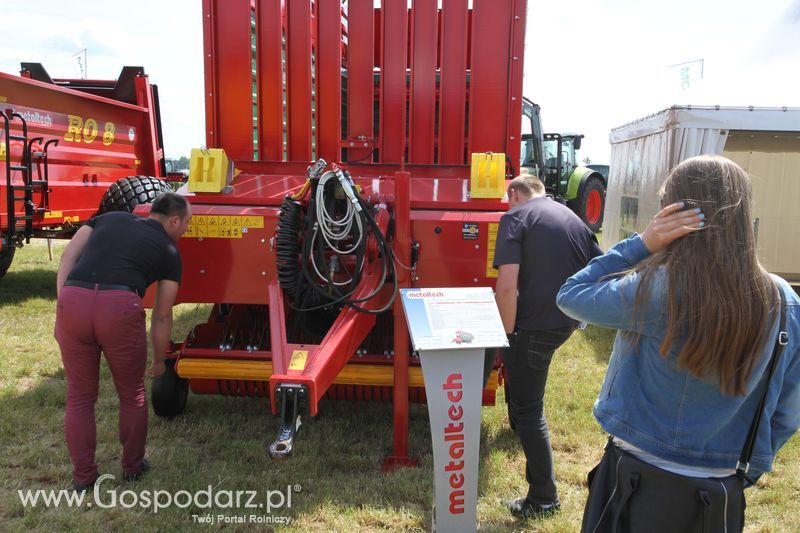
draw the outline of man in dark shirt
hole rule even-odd
[[[122,462],[124,480],[135,481],[150,468],[145,456],[148,414],[144,382],[147,354],[145,315],[141,297],[151,283],[158,282],[151,322],[153,360],[147,374],[155,378],[164,372],[164,356],[169,347],[172,324],[172,311],[181,278],[181,261],[176,242],[187,229],[191,216],[190,205],[181,195],[166,192],[153,202],[149,218],[142,218],[126,212],[112,212],[93,218],[78,230],[62,255],[57,277],[58,298],[55,333],[60,348],[67,381],[67,399],[65,417],[65,436],[74,470],[73,477],[76,490],[91,489],[99,475],[95,461],[96,433],[94,408],[98,395],[100,352],[105,354],[119,398],[119,436],[123,447]]]
[[[509,209],[500,220],[493,264],[499,270],[496,286],[496,301],[511,345],[502,358],[507,371],[510,417],[521,442],[526,458],[526,478],[530,486],[526,498],[504,502],[514,516],[526,518],[534,517],[557,511],[560,507],[556,486],[548,427],[544,415],[544,395],[549,366],[554,353],[569,337],[578,324],[562,313],[556,306],[556,294],[567,279],[582,268],[594,257],[602,254],[594,234],[569,208],[545,196],[544,186],[538,178],[524,174],[512,180],[508,189]]]

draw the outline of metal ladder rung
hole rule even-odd
[[[23,135],[21,135],[9,134],[8,138],[11,140],[22,140],[27,141],[27,138]]]
[[[31,180],[30,183],[30,185],[36,187],[38,186],[39,187],[47,185],[47,181],[41,180]]]
[[[28,191],[32,192],[33,190],[32,186],[28,185],[14,185],[13,184],[12,189],[18,191]]]
[[[12,198],[16,201],[21,201],[26,200],[26,197],[22,196],[23,197],[15,196]]]
[[[10,165],[10,169],[13,171],[19,171],[27,173],[27,169],[28,170],[26,166],[16,165]]]

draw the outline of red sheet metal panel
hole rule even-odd
[[[275,208],[261,207],[193,204],[193,219],[188,231],[177,243],[185,265],[177,301],[188,303],[206,303],[217,302],[251,304],[265,304],[268,300],[268,284],[277,277],[274,251],[270,249],[270,240],[274,233],[279,211]]]
[[[503,211],[469,211],[415,210],[411,213],[412,235],[421,245],[416,271],[415,287],[478,287],[493,286],[497,278],[490,277],[490,264],[494,256],[494,238]]]
[[[152,88],[146,76],[135,77],[134,84],[138,106],[23,77],[0,73],[0,109],[8,115],[13,110],[27,118],[28,141],[40,138],[40,142],[32,142],[33,152],[42,152],[44,144],[48,142],[47,170],[50,190],[46,197],[50,211],[36,213],[32,222],[34,228],[61,226],[67,220],[75,223],[89,219],[96,211],[102,196],[110,185],[120,178],[139,174],[161,176],[159,161],[163,155],[157,139]],[[16,166],[23,161],[23,140],[6,141],[0,120],[0,229],[8,230],[7,212],[6,159]],[[34,155],[31,176],[34,180],[44,180],[45,159]],[[10,121],[11,135],[22,135],[22,121],[16,118]],[[34,188],[32,201],[38,206],[44,206],[41,189]],[[22,185],[22,172],[11,170],[12,183]],[[16,213],[22,211],[22,201],[16,201]]]
[[[508,113],[510,41],[510,33],[513,14],[511,1],[499,2],[495,0],[475,0],[473,5],[471,71],[469,103],[469,152],[505,152]]]
[[[526,0],[513,0],[513,15],[510,40],[510,47],[511,53],[510,64],[508,106],[508,120],[507,129],[508,145],[506,151],[511,159],[515,174],[519,172],[518,163],[520,159],[521,144],[519,138],[521,131],[522,108],[523,64],[526,12]]]
[[[203,0],[202,6],[203,14],[204,77],[205,101],[206,144],[209,147],[218,147],[217,138],[218,125],[217,120],[218,113],[216,104],[218,100],[214,97],[217,93],[215,70],[216,44],[215,36],[216,12],[214,8],[217,0]]]
[[[317,3],[317,17],[318,39],[316,68],[317,126],[317,157],[321,157],[329,161],[337,161],[341,160],[339,147],[341,123],[341,21],[339,2],[322,2]]]
[[[311,29],[311,0],[287,0],[288,37],[287,42],[287,129],[288,161],[309,161],[311,157],[312,109],[311,44],[312,40]]]
[[[406,110],[406,64],[407,36],[407,0],[382,0],[381,43],[381,53],[382,61],[381,70],[380,125],[380,161],[388,163],[398,163],[404,160],[405,152]]]
[[[258,155],[260,160],[281,161],[284,156],[283,129],[283,85],[282,62],[282,45],[283,21],[281,9],[281,0],[257,0],[256,9],[256,55],[258,110]]]
[[[361,136],[369,138],[373,137],[374,113],[373,109],[374,93],[373,68],[374,60],[374,23],[373,0],[350,0],[348,7],[347,85],[347,122],[348,126],[347,137],[353,138]],[[351,149],[346,152],[346,160],[353,161],[362,159],[366,162],[372,162],[371,150],[359,149]]]
[[[412,8],[411,35],[411,85],[409,131],[409,163],[433,164],[434,160],[434,145],[436,109],[436,55],[438,32],[438,13],[436,0],[414,0]]]
[[[251,52],[251,0],[204,0],[205,73],[206,81],[207,115],[207,146],[212,147],[223,147],[229,157],[235,160],[251,160],[253,155],[252,87]]]
[[[439,164],[464,164],[464,151],[466,100],[467,91],[466,84],[468,22],[468,0],[450,0],[443,4],[441,46],[441,74],[439,104]]]

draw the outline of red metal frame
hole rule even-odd
[[[337,2],[323,2],[316,3],[318,25],[316,74],[317,122],[317,139],[316,143],[318,156],[328,161],[340,161],[341,115],[341,93],[339,89],[341,82],[342,53],[341,48],[341,9]],[[338,90],[330,90],[334,86]]]
[[[347,61],[348,74],[347,85],[347,103],[348,137],[353,139],[360,137],[372,139],[374,135],[373,131],[374,113],[373,99],[374,89],[373,73],[374,55],[373,51],[375,19],[372,0],[351,0],[348,5],[348,28],[358,28],[358,31],[348,32]],[[368,162],[372,162],[372,149],[348,149],[347,160],[362,160]]]
[[[439,162],[445,164],[464,164],[464,144],[467,88],[466,81],[467,62],[468,12],[467,0],[450,0],[443,5],[440,62],[441,70],[439,130]]]
[[[302,187],[314,140],[317,154],[332,162],[342,158],[364,196],[386,205],[393,218],[392,244],[398,265],[396,275],[399,286],[493,286],[490,254],[492,229],[507,206],[505,201],[470,199],[468,153],[472,151],[504,152],[518,161],[525,0],[475,0],[474,12],[465,0],[448,0],[440,11],[435,0],[415,0],[410,11],[406,0],[385,0],[374,10],[372,0],[349,0],[345,14],[338,3],[306,0],[255,0],[258,152],[260,161],[253,161],[249,97],[233,102],[251,88],[252,73],[240,63],[244,53],[233,46],[250,49],[250,4],[247,0],[225,3],[223,18],[221,0],[204,0],[210,146],[226,148],[240,173],[224,193],[198,193],[192,199],[195,214],[259,215],[264,225],[228,242],[185,238],[179,243],[185,264],[191,266],[178,296],[181,301],[268,306],[270,349],[220,351],[212,345],[185,346],[182,356],[227,360],[272,360],[268,392],[276,409],[275,387],[282,384],[305,384],[311,416],[316,415],[319,401],[328,393],[345,398],[386,397],[388,390],[332,385],[363,341],[378,329],[376,318],[345,307],[319,345],[299,345],[287,336],[287,305],[276,279],[271,239],[282,200]],[[383,466],[388,470],[413,463],[408,454],[408,400],[425,398],[419,391],[409,394],[409,366],[420,363],[409,356],[408,333],[400,304],[395,302],[389,329],[379,330],[393,339],[393,381],[394,449]],[[192,387],[207,392],[267,393],[243,381],[201,379]],[[358,293],[367,293],[378,283],[369,263]],[[221,328],[216,316],[197,331],[212,338]],[[308,351],[303,370],[290,368],[294,350]],[[419,256],[413,276],[402,266],[412,264],[411,242],[419,243]],[[281,42],[286,42],[286,72],[280,72]],[[315,96],[312,100],[312,53],[315,59]],[[283,83],[286,87],[286,127],[283,123]],[[225,319],[229,325],[242,317],[234,313]],[[229,52],[238,58],[228,66]],[[494,401],[491,390],[483,399]],[[382,225],[390,222],[385,210]]]
[[[526,16],[526,0],[514,0],[510,34],[509,50],[513,52],[510,59],[507,110],[507,129],[506,133],[507,143],[507,152],[512,162],[520,161],[521,145],[520,136],[522,121],[523,54],[517,55],[517,51],[524,50]]]
[[[288,28],[287,39],[287,127],[288,159],[294,161],[311,161],[312,109],[311,101],[312,97],[311,62],[312,44],[311,6],[309,0],[287,0],[287,24]]]
[[[246,0],[203,0],[205,72],[207,145],[211,147],[224,145],[228,156],[234,159],[252,160],[253,154],[253,119],[251,31],[251,1]]]
[[[14,110],[28,117],[28,139],[42,138],[32,145],[34,154],[41,153],[44,144],[57,139],[58,145],[49,145],[47,161],[49,184],[48,202],[45,207],[40,190],[34,190],[33,202],[48,209],[36,215],[33,221],[34,236],[58,236],[57,229],[78,225],[92,216],[98,209],[100,200],[110,184],[123,177],[140,174],[161,177],[162,149],[159,145],[153,89],[145,75],[134,79],[136,103],[132,104],[70,88],[70,84],[86,84],[86,80],[57,79],[50,83],[32,79],[26,71],[21,77],[0,72],[0,94],[5,98],[0,107],[4,111]],[[0,231],[7,230],[6,178],[4,161],[0,160]],[[22,141],[13,140],[7,143],[0,123],[0,143],[7,144],[6,155],[17,164],[22,160],[23,150]],[[44,157],[36,154],[32,162],[32,178],[39,181],[44,177]],[[116,80],[95,80],[94,85],[113,88]],[[10,122],[12,134],[21,135],[21,121]],[[15,185],[22,185],[22,176],[18,172],[11,175]]]
[[[283,140],[283,120],[284,112],[282,84],[275,81],[282,79],[282,63],[283,15],[281,7],[281,0],[257,0],[256,11],[257,59],[258,151],[259,159],[266,161],[280,161],[284,159]]]
[[[510,35],[513,13],[511,1],[499,2],[495,0],[475,0],[473,5],[470,92],[469,127],[468,153],[495,151],[506,152],[496,147],[511,148],[506,138],[508,114],[509,56],[522,58],[522,54],[516,55],[515,51],[509,50]]]
[[[438,13],[436,0],[414,0],[411,13],[411,49],[409,131],[408,147],[409,153],[408,161],[411,163],[430,164],[434,163],[434,140],[436,121],[436,76],[437,56],[430,51],[436,50],[438,39]]]
[[[381,34],[382,38],[381,45],[380,110],[380,161],[384,163],[403,163],[405,158],[406,136],[406,88],[407,14],[406,1],[382,0]]]

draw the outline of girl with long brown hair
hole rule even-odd
[[[661,208],[641,235],[631,235],[569,279],[558,294],[558,307],[575,319],[619,330],[594,413],[602,428],[612,436],[608,446],[616,446],[649,464],[682,476],[717,479],[734,474],[749,427],[766,387],[766,399],[746,482],[751,483],[770,468],[776,452],[800,426],[800,299],[785,281],[766,272],[758,261],[752,211],[753,195],[749,175],[735,163],[720,156],[699,156],[680,163],[661,186]],[[788,340],[767,384],[767,369],[779,332],[779,301],[785,302]]]

